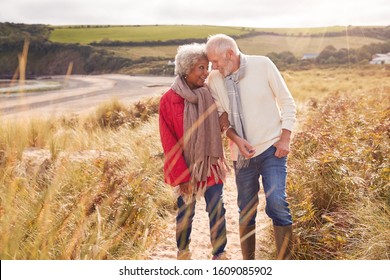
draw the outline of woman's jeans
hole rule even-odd
[[[290,214],[289,205],[286,200],[286,195],[287,157],[277,158],[274,154],[277,148],[272,146],[259,155],[250,159],[249,166],[238,170],[236,168],[236,162],[234,162],[238,195],[237,199],[239,210],[239,223],[243,226],[252,226],[256,224],[257,207],[259,202],[258,194],[260,186],[259,179],[261,175],[266,199],[266,206],[265,210],[267,214],[272,220],[274,226],[287,226],[292,224],[292,218]]]
[[[226,235],[225,209],[222,197],[223,191],[223,184],[216,184],[216,185],[208,187],[204,195],[206,203],[206,211],[208,211],[210,231],[210,238],[213,249],[211,254],[216,255],[223,253],[227,242]],[[191,203],[186,205],[180,196],[177,201],[178,209],[178,213],[176,219],[176,238],[178,250],[180,251],[189,249],[193,218],[195,214],[196,199]]]

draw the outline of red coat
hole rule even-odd
[[[184,99],[171,89],[170,88],[162,97],[160,101],[159,116],[159,125],[160,135],[165,157],[164,162],[164,176],[165,182],[172,186],[176,186],[182,183],[190,181],[190,173],[184,158],[183,147],[183,140],[184,128],[183,123],[184,103]],[[207,179],[207,186],[211,186],[216,184],[213,175]],[[222,184],[222,181],[217,182]]]

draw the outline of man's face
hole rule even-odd
[[[218,53],[214,51],[209,51],[208,54],[209,61],[210,61],[212,65],[212,69],[218,70],[221,74],[225,77],[229,75],[233,72],[232,70],[234,66],[232,61],[229,57],[229,51],[222,53]]]

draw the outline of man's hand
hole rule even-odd
[[[284,129],[283,128],[281,136],[279,141],[277,141],[274,145],[276,148],[275,156],[279,158],[285,157],[289,154],[290,150],[290,141],[291,131]]]
[[[237,146],[240,152],[244,157],[248,159],[252,157],[256,152],[255,148],[246,140],[237,135],[236,131],[231,127],[230,126],[226,132],[226,136],[232,140]]]
[[[250,145],[248,141],[242,138],[238,138],[235,143],[236,143],[239,149],[241,154],[246,158],[248,159],[252,157],[255,153],[256,151],[252,145]]]

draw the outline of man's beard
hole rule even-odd
[[[224,77],[226,77],[232,74],[233,72],[233,68],[234,66],[232,61],[226,59],[226,65],[223,69],[223,73],[222,73]]]

